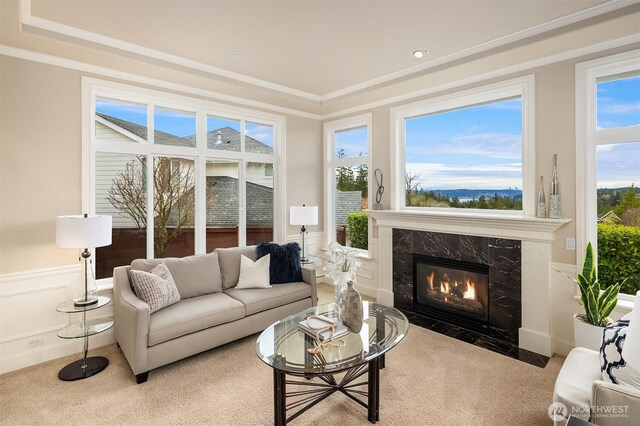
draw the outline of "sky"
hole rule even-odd
[[[522,188],[522,103],[519,97],[462,109],[427,115],[406,120],[406,146],[405,153],[407,174],[420,176],[417,179],[421,189],[491,189]]]
[[[597,86],[597,129],[606,129],[631,126],[640,124],[640,76],[626,78],[610,81],[599,82]],[[598,145],[597,150],[597,188],[612,188],[627,187],[633,182],[637,188],[640,184],[640,141],[630,143],[611,145]]]

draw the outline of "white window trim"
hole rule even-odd
[[[239,167],[239,178],[244,181],[246,162],[261,162],[272,163],[274,168],[274,221],[273,234],[275,242],[284,242],[286,209],[285,140],[286,118],[280,115],[183,96],[89,77],[82,77],[82,204],[83,212],[95,213],[95,152],[133,153],[144,155],[164,155],[195,160],[195,170],[194,177],[198,182],[206,172],[206,162],[211,159],[243,160],[244,167]],[[196,113],[196,132],[197,146],[193,148],[153,144],[153,131],[148,132],[147,141],[141,141],[134,147],[128,144],[95,140],[94,103],[95,97],[101,97],[145,104],[149,105],[147,113],[149,130],[153,123],[152,105]],[[244,122],[270,125],[273,129],[273,155],[209,150],[205,142],[207,130],[206,117],[210,115],[241,120],[241,146],[244,147]],[[206,225],[206,217],[202,208],[206,202],[206,192],[203,185],[196,185],[201,188],[196,192],[195,243],[195,254],[206,254],[206,238],[199,229],[204,229]],[[244,197],[245,185],[240,185],[240,224],[239,241],[246,244],[246,223]],[[147,220],[147,254],[153,253],[153,214]],[[152,211],[152,187],[148,185],[147,210]],[[108,288],[112,278],[97,280],[100,288]],[[152,181],[152,167],[147,167],[148,181]]]
[[[367,113],[332,121],[324,123],[324,197],[325,201],[324,214],[325,243],[327,247],[330,242],[335,241],[335,190],[336,186],[335,167],[350,166],[366,163],[368,168],[368,201],[372,203],[372,187],[371,176],[373,175],[372,166],[372,113]],[[336,159],[336,133],[343,130],[353,129],[357,127],[367,127],[367,155]],[[356,249],[364,257],[371,258],[371,243],[373,238],[372,219],[368,217],[368,236],[369,246],[368,250]]]
[[[461,209],[468,214],[487,214],[535,216],[535,97],[535,78],[533,74],[496,83],[395,107],[390,109],[391,135],[391,183],[390,188],[391,206],[392,210],[405,210],[437,212],[444,215],[460,213]],[[515,211],[476,209],[441,208],[415,207],[405,206],[405,119],[426,114],[471,106],[516,96],[520,96],[522,100],[522,150],[523,172],[523,211]]]
[[[640,126],[597,130],[597,79],[603,77],[632,71],[640,69],[640,49],[576,64],[575,76],[576,86],[575,94],[576,110],[576,239],[577,246],[576,255],[576,264],[580,268],[584,260],[584,249],[589,241],[597,242],[597,227],[593,226],[597,220],[597,194],[593,189],[597,187],[596,152],[597,145],[601,145],[634,141],[640,141]],[[634,301],[634,296],[620,294],[619,299],[625,301]],[[594,255],[597,260],[597,244],[594,244]]]

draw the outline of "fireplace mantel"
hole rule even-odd
[[[374,225],[380,228],[395,228],[447,233],[513,239],[536,242],[552,242],[555,238],[554,233],[558,229],[572,220],[570,219],[543,219],[516,215],[484,214],[456,212],[419,211],[405,210],[367,210],[367,214],[375,220]]]

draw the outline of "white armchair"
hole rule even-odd
[[[555,383],[553,401],[564,404],[567,408],[567,416],[572,415],[600,426],[636,426],[640,417],[640,389],[610,383],[602,380],[599,352],[580,347],[572,349],[562,367]],[[555,426],[562,426],[566,425],[566,419],[555,421]]]

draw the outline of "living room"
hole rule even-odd
[[[0,424],[86,423],[235,424],[299,423],[394,424],[566,424],[568,416],[601,425],[636,425],[640,404],[637,375],[618,384],[600,369],[603,334],[622,327],[628,338],[621,371],[640,371],[633,344],[634,305],[640,286],[640,3],[634,0],[524,1],[118,1],[3,0],[0,4],[1,155],[0,254]],[[363,330],[375,330],[379,320],[392,328],[364,357],[340,363],[350,344],[318,344],[313,372],[278,367],[276,352],[264,353],[265,338],[281,332],[276,325],[283,318],[343,301],[334,260],[342,254],[354,263],[348,277],[370,311]],[[237,299],[220,324],[167,341],[137,317],[156,318],[209,292],[185,283],[177,265],[194,257],[215,262],[217,294]],[[165,257],[181,301],[150,314],[127,267]],[[283,306],[260,305],[238,294],[239,275],[229,281],[228,268],[257,267],[264,255],[272,259],[267,292],[279,291]],[[286,403],[295,375],[330,386],[319,402],[293,419]],[[573,282],[592,258],[600,276],[595,297],[606,314],[594,321],[584,285]],[[300,244],[295,280],[273,282],[274,261],[290,243]],[[82,231],[78,221],[110,217],[104,242],[94,233],[89,247],[74,245],[69,236]],[[62,370],[87,355],[109,360],[93,375],[64,381]],[[100,319],[104,329],[65,334],[74,324]],[[364,391],[350,392],[350,380],[368,373]],[[596,328],[596,342],[582,343],[582,324]],[[598,381],[584,374],[586,358],[593,360]],[[345,376],[333,384],[330,359]],[[627,403],[607,396],[623,389]],[[150,261],[140,269],[146,274],[158,265]],[[602,387],[601,406],[592,399]],[[586,314],[588,325],[575,314]]]

